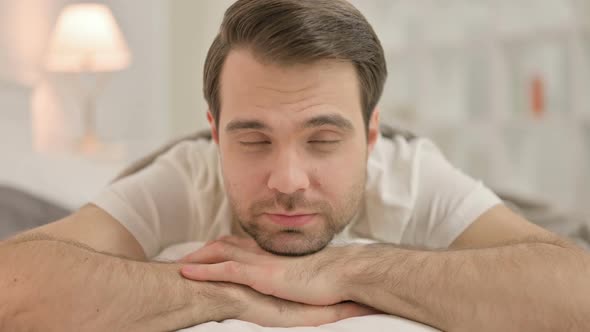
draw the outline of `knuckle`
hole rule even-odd
[[[215,253],[221,256],[226,257],[228,254],[228,248],[223,242],[217,241],[215,243],[211,244],[210,249],[211,250]]]
[[[218,251],[222,250],[224,246],[223,242],[216,240],[210,244],[209,249],[212,250]]]
[[[240,264],[236,262],[232,261],[228,262],[227,262],[225,266],[226,271],[224,272],[231,274],[240,274],[240,273],[242,269]]]
[[[188,254],[180,259],[182,260],[180,261],[189,262],[193,261],[195,260],[196,252],[191,252],[193,253]]]
[[[231,241],[234,237],[230,235],[226,235],[221,237],[217,240],[220,241]]]

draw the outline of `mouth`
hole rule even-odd
[[[312,222],[316,219],[317,214],[293,214],[289,215],[285,214],[273,214],[267,213],[269,214],[265,214],[272,222],[278,225],[291,228],[302,227]]]

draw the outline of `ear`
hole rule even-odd
[[[377,108],[375,108],[369,120],[368,135],[368,150],[369,154],[372,152],[380,134],[379,124],[380,110]]]
[[[209,110],[207,113],[207,119],[211,128],[212,139],[213,139],[216,144],[219,144],[219,139],[217,129],[215,124],[215,120],[211,112]]]

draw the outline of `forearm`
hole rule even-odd
[[[477,331],[523,330],[548,331],[589,330],[590,304],[590,284],[588,280],[590,261],[588,254],[577,250],[563,248],[549,244],[529,243],[495,248],[432,252],[407,250],[384,246],[362,249],[356,256],[358,260],[349,265],[358,267],[352,274],[353,290],[352,299],[383,311],[416,320],[446,331]]]
[[[99,253],[74,245],[54,240],[37,240],[0,245],[0,287],[5,305],[0,308],[0,325],[3,330],[42,330],[127,331],[169,331],[208,321],[230,318],[237,308],[222,284],[204,283],[185,280],[179,273],[179,265],[132,261]]]

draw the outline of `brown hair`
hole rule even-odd
[[[204,95],[217,126],[219,122],[221,104],[220,99],[220,77],[224,62],[230,50],[239,47],[247,47],[253,51],[256,56],[267,61],[286,65],[293,64],[303,64],[324,59],[335,59],[349,61],[354,64],[359,79],[364,122],[367,127],[372,113],[381,95],[387,74],[383,49],[375,32],[362,14],[352,5],[344,0],[237,0],[225,13],[221,27],[209,50],[204,67]]]

